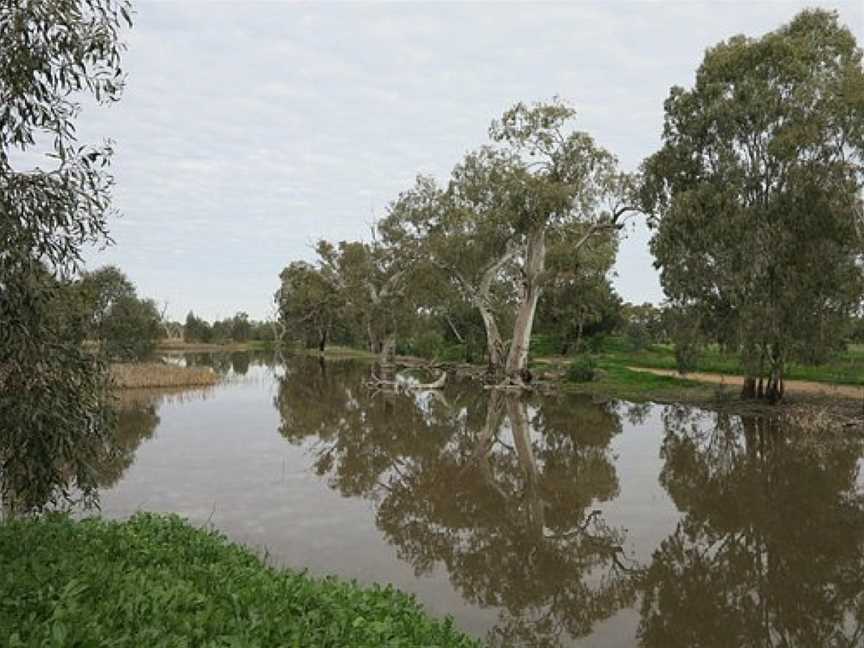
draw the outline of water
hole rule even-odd
[[[864,485],[860,477],[862,443],[859,437],[830,437],[782,430],[770,421],[718,414],[680,406],[638,405],[559,395],[523,399],[487,391],[470,382],[451,382],[442,393],[386,393],[367,388],[368,364],[295,358],[282,367],[237,353],[232,356],[188,356],[185,362],[215,364],[227,377],[225,383],[203,392],[126,395],[119,444],[124,451],[104,469],[102,514],[123,519],[138,510],[182,513],[196,524],[210,523],[235,540],[267,553],[271,562],[366,583],[383,582],[414,593],[432,615],[452,615],[460,628],[497,645],[554,646],[864,646]]]

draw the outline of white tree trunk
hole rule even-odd
[[[546,254],[545,231],[544,227],[538,227],[529,234],[527,244],[520,303],[514,325],[513,336],[507,361],[506,372],[511,379],[518,379],[527,367],[529,347],[538,301],[542,291],[542,284]]]
[[[506,347],[503,340],[493,312],[491,308],[491,291],[493,283],[501,269],[519,253],[519,247],[510,243],[502,255],[488,266],[483,272],[479,284],[471,291],[473,304],[479,310],[485,329],[489,362],[489,367],[492,373],[499,373],[505,368],[505,362]]]
[[[485,298],[481,296],[474,302],[481,315],[484,325],[486,335],[487,349],[490,370],[494,373],[498,372],[504,367],[505,353],[505,345],[501,336],[494,314],[488,306]]]

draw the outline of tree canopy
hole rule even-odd
[[[87,458],[72,452],[77,445],[96,446],[111,433],[111,420],[107,406],[107,378],[99,359],[81,348],[81,339],[64,328],[52,311],[62,281],[80,267],[82,245],[107,241],[113,179],[106,171],[112,155],[111,142],[91,147],[78,143],[75,127],[82,96],[90,95],[102,105],[119,100],[125,79],[120,65],[122,25],[130,23],[128,2],[113,0],[68,0],[64,2],[5,2],[0,5],[0,156],[0,421],[0,493],[12,508],[27,509],[72,497],[71,484],[86,498],[92,495],[96,480]],[[42,154],[48,158],[52,168],[28,168],[17,160]],[[25,158],[14,153],[31,154]]]
[[[782,396],[784,370],[789,361],[818,358],[843,338],[842,331],[862,298],[862,213],[861,190],[864,173],[864,79],[861,53],[851,32],[830,12],[808,9],[786,25],[757,39],[737,35],[708,50],[691,89],[673,87],[666,102],[663,147],[644,163],[643,204],[657,226],[651,242],[664,291],[674,307],[685,312],[704,338],[719,339],[739,350],[750,376],[744,395],[765,395],[774,401]]]

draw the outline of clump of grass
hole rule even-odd
[[[4,565],[0,580],[0,644],[13,648],[28,646],[112,646],[119,648],[146,646],[394,646],[479,647],[478,643],[454,629],[450,620],[439,621],[428,618],[412,598],[389,587],[364,588],[332,579],[314,579],[300,573],[266,567],[257,557],[214,532],[194,528],[178,517],[140,514],[123,523],[92,519],[76,522],[62,517],[9,521],[0,525],[0,551]]]
[[[569,382],[580,383],[591,382],[595,376],[596,363],[591,356],[583,354],[575,357],[569,365],[566,373],[566,377]]]
[[[117,364],[111,365],[111,374],[115,385],[119,388],[158,388],[207,386],[216,384],[219,380],[219,376],[209,368],[195,367],[184,367],[154,362],[153,363]]]

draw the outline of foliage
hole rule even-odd
[[[99,104],[118,101],[124,80],[119,60],[123,46],[119,40],[120,24],[129,22],[129,3],[112,0],[69,0],[65,2],[5,2],[0,5],[0,181],[0,422],[0,494],[12,509],[37,508],[51,500],[72,498],[70,486],[88,500],[93,494],[95,481],[86,459],[72,457],[75,446],[98,447],[110,433],[111,423],[107,406],[107,376],[99,360],[81,348],[81,331],[66,326],[55,311],[63,284],[80,266],[82,245],[106,242],[112,181],[107,169],[112,152],[110,142],[98,148],[78,144],[75,127],[81,94],[93,96]],[[45,155],[54,168],[19,168],[12,155],[17,151],[23,160]]]
[[[413,267],[411,250],[388,244],[390,233],[375,226],[371,243],[343,241],[336,245],[326,241],[319,241],[316,249],[322,275],[336,288],[341,317],[346,326],[364,332],[369,351],[378,355],[382,363],[391,365],[399,334],[408,333],[416,311],[408,299],[406,287]],[[390,208],[391,213],[401,208],[395,202]]]
[[[618,250],[617,230],[600,232],[589,240],[577,253],[573,253],[570,238],[579,234],[584,228],[574,228],[571,237],[566,237],[551,246],[548,255],[549,272],[544,283],[542,298],[538,305],[536,331],[554,336],[559,344],[554,354],[566,355],[573,349],[583,351],[593,338],[611,332],[618,324],[622,302],[611,285],[610,276]]]
[[[126,361],[144,359],[151,355],[162,332],[159,313],[153,300],[142,300],[134,296],[123,296],[115,302],[100,326],[100,335],[105,353],[110,357]]]
[[[664,309],[647,302],[640,305],[628,303],[622,305],[620,312],[620,320],[617,328],[631,341],[633,351],[640,351],[650,344],[668,342],[668,317]]]
[[[300,340],[306,346],[316,346],[322,353],[344,307],[340,300],[345,300],[345,295],[340,295],[338,281],[331,273],[302,261],[295,261],[285,268],[280,275],[280,288],[275,297],[281,322],[290,337]]]
[[[573,358],[568,367],[566,377],[569,382],[580,383],[593,381],[595,374],[596,364],[591,355],[583,354]]]
[[[664,289],[674,309],[682,309],[704,338],[737,348],[749,376],[766,380],[765,394],[772,399],[782,397],[784,373],[789,361],[822,358],[843,338],[845,329],[864,292],[860,268],[864,215],[860,195],[864,173],[864,73],[861,53],[851,32],[839,24],[836,13],[810,9],[799,14],[790,23],[756,40],[738,35],[708,50],[691,90],[673,87],[667,100],[663,148],[644,162],[643,206],[652,213],[657,228],[651,242]],[[755,394],[755,381],[750,381],[748,391]]]
[[[212,328],[209,323],[202,319],[195,316],[194,312],[190,311],[187,315],[184,326],[184,340],[188,342],[196,342],[209,343],[213,338]]]
[[[428,290],[422,306],[447,318],[459,300],[477,310],[484,326],[489,367],[496,373],[504,372],[516,382],[527,368],[528,348],[539,299],[547,286],[579,293],[577,328],[598,317],[584,285],[572,285],[576,279],[600,284],[614,257],[617,233],[624,216],[631,211],[630,199],[631,179],[618,171],[615,156],[594,143],[590,135],[568,128],[576,112],[558,99],[534,105],[516,104],[489,127],[490,144],[470,153],[453,169],[447,188],[439,188],[431,178],[419,176],[412,188],[402,193],[379,228],[386,243],[418,264],[417,276],[439,276],[439,291]],[[591,254],[576,255],[589,243],[597,243]],[[562,324],[571,318],[570,312],[559,314]],[[512,327],[512,335],[508,338],[501,332]],[[551,283],[560,270],[559,284]],[[573,275],[569,285],[564,271]]]
[[[239,311],[232,316],[221,320],[214,320],[212,324],[190,311],[183,324],[172,324],[172,328],[176,328],[182,331],[184,341],[192,343],[219,344],[229,342],[270,342],[274,340],[274,332],[271,322],[251,320],[246,312]]]
[[[0,583],[0,641],[8,648],[49,645],[110,645],[119,648],[146,645],[295,646],[475,646],[479,644],[455,630],[449,620],[439,622],[426,616],[412,598],[386,586],[367,589],[330,579],[318,580],[302,574],[265,567],[258,558],[216,533],[197,529],[175,516],[137,515],[124,523],[93,519],[76,522],[63,518],[6,522],[0,526],[0,555],[4,555],[4,570]]]

